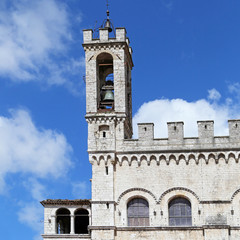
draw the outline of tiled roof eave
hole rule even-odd
[[[56,205],[68,206],[71,205],[90,205],[90,199],[76,199],[72,200],[64,199],[46,199],[48,200],[44,200],[40,202],[45,208],[45,206]]]

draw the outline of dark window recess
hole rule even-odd
[[[107,176],[108,174],[108,167],[106,165],[105,170]]]
[[[127,208],[128,222],[128,226],[149,226],[149,205],[147,201],[141,198],[135,198],[128,203]]]
[[[192,224],[191,204],[187,199],[184,198],[174,198],[169,204],[169,225],[172,226],[191,226]]]
[[[59,234],[70,234],[70,211],[68,209],[62,208],[60,209],[58,209],[56,213],[57,221],[57,226],[56,233]]]
[[[107,125],[103,125],[99,126],[99,131],[109,131],[109,126]]]
[[[107,137],[106,136],[106,132],[103,132],[103,138]]]
[[[75,234],[88,234],[89,218],[89,214],[87,210],[85,209],[80,209],[75,212]]]

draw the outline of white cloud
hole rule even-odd
[[[61,176],[64,176],[71,165],[70,157],[72,152],[72,147],[68,144],[64,135],[53,130],[45,129],[40,129],[35,126],[28,112],[24,110],[12,110],[9,118],[1,116],[0,121],[0,192],[4,190],[5,183],[4,178],[6,174],[15,173],[26,173],[31,174],[35,177],[46,178],[50,176],[57,178]],[[31,184],[37,186],[38,186],[39,193],[41,189],[41,186],[32,180]],[[36,190],[35,197],[40,197]]]
[[[0,13],[0,75],[7,77],[16,82],[38,81],[42,81],[52,85],[56,85],[69,84],[65,74],[75,74],[71,71],[73,68],[76,60],[68,59],[65,56],[68,49],[72,42],[68,13],[65,5],[55,0],[41,0],[37,1],[27,0],[21,0],[15,1],[11,0],[8,4],[3,4]],[[74,68],[75,72],[79,72],[81,70]]]
[[[235,98],[237,98],[238,102],[240,99],[240,83],[238,82],[234,83],[233,83],[228,86],[228,89],[230,93],[232,93]]]
[[[143,104],[135,115],[133,119],[134,137],[137,137],[137,123],[152,122],[155,124],[155,137],[167,137],[167,122],[184,121],[184,131],[186,137],[190,137],[197,136],[197,121],[202,120],[214,120],[215,135],[228,135],[228,129],[227,120],[233,118],[238,118],[240,117],[238,104],[232,105],[230,100],[226,98],[226,102],[221,104],[216,102],[212,103],[205,99],[203,99],[193,102],[188,102],[182,99],[161,99],[152,101]]]
[[[42,222],[43,210],[42,205],[41,207],[39,203],[26,203],[26,205],[20,209],[20,210],[18,213],[18,217],[19,221],[27,225],[36,231],[37,234],[36,235],[34,238],[34,240],[41,240],[42,238],[40,234],[44,233],[43,232],[43,226]]]
[[[31,194],[33,201],[31,202],[26,202],[21,200],[19,204],[19,210],[17,214],[20,222],[28,226],[33,229],[36,233],[34,240],[42,240],[41,235],[43,232],[43,208],[40,204],[39,201],[45,199],[47,194],[46,193],[48,192],[45,186],[40,183],[36,178],[32,177],[23,182],[23,184],[25,187]]]
[[[208,98],[210,100],[217,101],[221,98],[221,94],[214,88],[210,90],[208,90],[208,95],[209,93]]]
[[[72,149],[63,134],[57,132],[49,129],[37,128],[33,122],[29,113],[25,110],[11,110],[11,117],[6,117],[0,116],[0,193],[4,192],[7,184],[5,178],[7,174],[21,174],[21,176],[25,176],[26,180],[22,181],[21,183],[31,195],[32,202],[24,202],[23,197],[19,197],[20,206],[18,214],[19,221],[31,227],[37,234],[34,239],[37,240],[43,239],[39,236],[43,231],[43,226],[42,222],[43,214],[43,208],[38,202],[46,198],[48,190],[38,179],[43,179],[64,177],[70,168],[72,163],[70,158],[72,153]]]
[[[33,199],[37,201],[39,201],[45,199],[47,194],[47,190],[45,186],[39,182],[36,178],[32,177],[28,179],[24,182],[24,184],[25,188],[30,192]]]
[[[85,199],[89,198],[90,194],[90,184],[86,183],[88,182],[83,181],[81,182],[76,182],[72,183],[72,194],[74,198],[79,199]]]

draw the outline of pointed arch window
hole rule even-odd
[[[127,210],[128,222],[128,226],[149,226],[149,206],[148,202],[144,199],[140,198],[133,198],[127,205]]]
[[[192,223],[191,203],[187,199],[180,197],[179,197],[170,201],[169,204],[168,208],[169,210],[169,225],[172,226],[191,226],[192,224]]]

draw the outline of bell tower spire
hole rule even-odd
[[[109,8],[109,4],[108,0],[107,1],[107,5],[106,3],[107,8],[106,15],[107,13],[107,17],[104,21],[102,25],[102,29],[103,28],[109,29],[108,30],[110,34],[113,30],[114,34],[115,34],[115,33],[112,21],[111,20],[109,17],[110,13]]]
[[[133,66],[132,57],[132,50],[129,44],[129,40],[126,36],[126,32],[125,28],[118,28],[114,29],[108,15],[103,28],[99,28],[99,34],[98,38],[93,38],[93,29],[83,30],[84,41],[83,46],[85,51],[86,59],[86,111],[87,109],[86,118],[89,123],[94,119],[95,119],[94,129],[89,128],[89,149],[101,150],[97,146],[97,138],[102,125],[108,126],[111,130],[104,141],[106,143],[108,136],[112,143],[108,145],[108,149],[114,143],[116,139],[127,139],[132,137],[132,108],[131,85],[131,71]],[[115,38],[110,37],[110,32],[115,30]],[[121,120],[120,128],[116,132],[116,127]],[[113,129],[111,127],[110,121],[114,120]],[[107,10],[107,14],[109,15],[109,10]],[[94,141],[95,146],[92,145]]]
[[[108,0],[106,0],[107,2],[106,7],[107,5],[107,13],[106,11],[107,15],[107,18],[109,18],[109,4]]]

